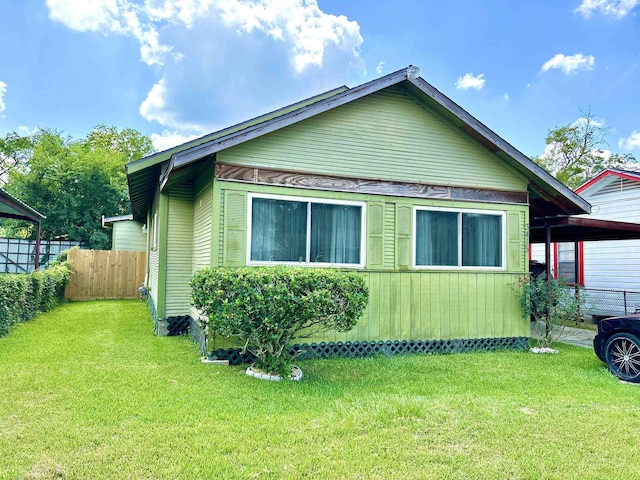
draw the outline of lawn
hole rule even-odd
[[[0,478],[136,479],[331,478],[359,479],[416,478],[546,478],[637,479],[640,471],[640,387],[621,383],[612,376],[589,349],[560,345],[561,354],[541,356],[522,352],[479,353],[438,356],[377,357],[363,360],[339,359],[299,362],[306,375],[302,382],[267,382],[244,376],[242,368],[202,364],[195,346],[185,337],[155,338],[147,308],[137,301],[70,303],[33,319],[0,340]]]

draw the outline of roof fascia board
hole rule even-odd
[[[47,217],[38,212],[4,190],[0,188],[0,201],[16,211],[16,216],[21,217],[20,219],[25,219],[36,222],[40,222]]]
[[[542,168],[479,121],[423,79],[419,77],[415,79],[409,78],[408,81],[418,88],[444,108],[487,140],[492,143],[523,167],[535,176],[548,184],[561,194],[568,198],[578,207],[585,211],[583,213],[589,213],[591,209],[591,205],[566,186],[552,176]]]
[[[309,118],[401,82],[408,79],[408,69],[406,68],[353,88],[342,93],[293,111],[289,113],[255,125],[243,130],[229,134],[214,140],[172,155],[173,163],[172,168],[178,169],[203,157],[231,147]]]
[[[314,96],[267,113],[203,136],[163,151],[155,153],[141,159],[136,160],[125,165],[127,173],[134,173],[153,165],[167,160],[173,155],[187,149],[194,148],[223,136],[231,134],[260,123],[271,117],[278,117],[296,110],[298,105],[306,106],[348,91],[348,87],[343,85]]]
[[[614,169],[606,169],[594,177],[578,187],[575,191],[577,193],[581,193],[608,177],[614,176],[633,181],[640,182],[640,174],[636,175],[631,174],[624,172],[618,171]]]

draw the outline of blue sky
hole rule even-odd
[[[597,120],[610,129],[606,150],[640,156],[640,0],[503,1],[354,0],[0,0],[0,137],[11,131],[28,133],[39,127],[55,128],[76,137],[83,137],[97,124],[135,128],[151,136],[159,150],[344,84],[354,86],[412,64],[421,67],[421,76],[524,153],[537,156],[544,152],[544,139],[549,128],[578,121],[581,108],[590,107]]]

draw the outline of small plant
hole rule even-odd
[[[291,364],[289,348],[295,338],[307,338],[317,333],[333,329],[342,332],[351,330],[356,324],[368,302],[368,290],[362,277],[356,273],[329,269],[320,269],[289,266],[272,267],[210,268],[196,272],[191,282],[193,303],[207,318],[201,321],[210,334],[236,338],[241,342],[243,351],[248,351],[256,357],[256,367],[267,373],[288,377]]]
[[[516,291],[517,298],[524,316],[531,319],[539,333],[538,340],[540,347],[549,347],[561,334],[567,322],[575,320],[579,315],[580,300],[575,295],[564,279],[547,279],[543,277],[533,277],[528,274],[519,279]]]

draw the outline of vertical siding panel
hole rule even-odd
[[[379,305],[380,333],[381,339],[390,340],[392,334],[391,311],[391,295],[389,278],[393,274],[387,273],[380,273],[380,284],[379,293],[380,307]]]
[[[471,316],[470,314],[472,297],[469,294],[469,283],[475,275],[458,275],[458,295],[460,307],[458,314],[459,320],[459,325],[457,338],[469,338]]]
[[[398,340],[411,339],[411,282],[412,273],[402,273],[399,278],[400,282],[400,318],[401,326],[398,338]]]
[[[410,339],[415,340],[425,339],[425,330],[424,332],[422,317],[424,309],[423,300],[421,280],[424,275],[420,273],[412,273],[410,277],[410,300]]]
[[[382,338],[381,333],[381,325],[382,323],[380,307],[380,299],[381,295],[380,288],[380,278],[381,274],[378,272],[373,272],[369,274],[370,281],[369,282],[369,305],[367,309],[369,321],[368,335],[371,340],[378,340]]]
[[[479,330],[479,322],[478,318],[479,314],[479,305],[478,298],[480,291],[478,288],[478,275],[473,275],[468,278],[467,293],[469,301],[468,304],[468,338],[477,338]]]
[[[435,324],[437,319],[432,315],[433,295],[433,289],[431,285],[431,276],[427,273],[421,273],[420,276],[421,308],[420,315],[421,329],[422,335],[421,339],[437,338],[437,328]]]

